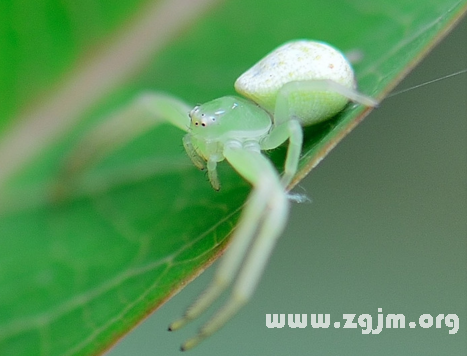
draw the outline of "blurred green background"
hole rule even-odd
[[[223,329],[196,349],[190,351],[190,355],[281,355],[288,354],[337,355],[467,355],[467,300],[467,78],[465,74],[388,98],[313,171],[294,191],[307,194],[312,200],[312,204],[294,204],[287,230],[276,248],[263,278],[251,302]],[[404,313],[407,323],[426,313],[433,315],[455,313],[460,317],[460,329],[456,335],[450,335],[447,328],[383,329],[380,335],[362,335],[361,329],[289,329],[268,329],[265,325],[265,313],[331,313],[331,321],[341,321],[342,313],[371,314],[376,321],[378,307],[385,313]],[[178,317],[208,282],[214,272],[212,267],[140,325],[109,352],[108,356],[135,355],[179,355],[179,344],[194,333],[199,323],[175,333],[166,332],[167,325]],[[465,19],[401,84],[396,91],[467,68],[467,23]]]

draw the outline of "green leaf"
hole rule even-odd
[[[124,73],[115,71],[108,86],[75,107],[80,98],[77,94],[60,107],[65,116],[51,117],[52,121],[41,121],[44,105],[60,98],[69,84],[74,84],[106,49],[121,41],[147,15],[152,4],[114,0],[112,8],[105,2],[82,2],[79,7],[52,1],[20,7],[12,2],[3,2],[0,50],[1,60],[0,112],[3,134],[0,144],[0,287],[0,355],[55,355],[96,354],[107,348],[151,311],[160,305],[214,260],[223,249],[250,189],[226,163],[219,172],[223,190],[214,193],[203,174],[192,167],[181,146],[181,133],[174,128],[162,125],[112,154],[83,176],[81,189],[69,199],[59,202],[52,200],[51,193],[62,161],[84,134],[93,128],[102,116],[128,103],[132,96],[144,89],[165,90],[195,104],[233,92],[232,84],[237,76],[274,47],[293,38],[312,38],[326,41],[345,51],[358,51],[363,58],[355,65],[360,91],[382,99],[466,10],[466,1],[425,1],[415,2],[363,1],[324,3],[301,0],[283,1],[241,1],[222,2],[192,21],[182,16],[184,11],[172,10],[171,26],[179,20],[179,27],[168,34],[160,32],[164,45],[154,42],[155,53],[150,52]],[[317,127],[306,129],[306,139],[298,181],[341,139],[362,119],[365,108],[347,109],[334,119]],[[285,149],[273,151],[271,157],[280,169]],[[91,92],[101,83],[90,80],[82,90]],[[16,149],[14,137],[20,137],[29,150]],[[24,117],[26,121],[16,131],[8,129]],[[71,126],[67,131],[55,129],[64,124]],[[104,56],[107,66],[117,65]]]

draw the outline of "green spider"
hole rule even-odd
[[[196,167],[207,170],[210,183],[215,190],[221,189],[216,169],[218,161],[227,160],[237,172],[253,186],[253,190],[246,204],[227,250],[221,261],[212,282],[200,297],[188,308],[183,317],[170,325],[168,330],[177,330],[203,313],[236,278],[230,297],[224,306],[200,329],[198,334],[181,345],[183,350],[189,350],[219,329],[249,300],[258,282],[276,241],[285,227],[289,210],[287,187],[296,173],[303,140],[302,126],[312,125],[332,117],[339,112],[351,101],[367,106],[377,106],[375,100],[357,92],[354,74],[350,64],[341,52],[325,43],[307,40],[297,40],[286,43],[273,51],[238,78],[235,84],[236,91],[246,97],[225,96],[192,108],[177,98],[163,93],[144,93],[133,102],[91,133],[69,161],[68,174],[89,163],[92,157],[100,156],[165,120],[188,133],[182,138],[185,150]],[[269,160],[261,151],[273,149],[289,140],[284,172],[282,178]]]

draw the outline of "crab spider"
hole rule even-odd
[[[144,93],[123,110],[112,116],[87,138],[69,161],[68,174],[80,169],[98,154],[102,155],[164,120],[187,132],[183,139],[183,144],[188,155],[196,167],[207,170],[210,183],[215,190],[221,189],[216,169],[217,162],[227,160],[238,173],[252,185],[253,189],[231,239],[231,243],[222,259],[212,282],[205,291],[185,313],[183,317],[170,325],[168,330],[177,330],[203,313],[236,278],[230,297],[225,304],[199,331],[197,335],[182,345],[182,350],[190,349],[224,325],[250,298],[256,286],[277,239],[285,227],[289,209],[287,187],[296,173],[302,144],[302,126],[308,126],[332,117],[346,106],[349,100],[367,106],[377,106],[376,101],[356,91],[356,83],[351,65],[339,51],[325,43],[306,40],[298,40],[287,43],[276,49],[238,78],[235,84],[236,91],[246,97],[225,96],[191,108],[177,98],[161,93]],[[288,140],[288,147],[283,174],[281,178],[270,161],[260,152],[278,147]]]

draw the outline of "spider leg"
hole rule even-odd
[[[187,154],[191,160],[192,162],[198,169],[203,170],[206,168],[206,163],[204,159],[199,155],[198,154],[195,149],[191,138],[191,135],[188,134],[183,137],[183,145]]]
[[[187,132],[190,123],[188,115],[191,107],[174,97],[161,93],[146,92],[138,96],[126,106],[105,117],[101,123],[81,140],[65,159],[60,171],[53,193],[54,198],[61,200],[70,190],[70,185],[75,177],[79,177],[83,172],[120,147],[152,128],[162,123],[167,122]]]
[[[230,297],[224,306],[202,327],[197,335],[183,344],[182,350],[190,349],[222,327],[249,299],[257,285],[275,243],[285,227],[289,206],[287,195],[279,181],[277,173],[270,162],[259,150],[259,146],[250,147],[242,146],[236,142],[228,142],[224,149],[224,156],[237,171],[255,187],[249,198],[233,236],[231,244],[222,260],[214,280],[207,290],[188,311],[186,316],[174,325],[177,328],[182,326],[208,308],[233,279],[237,275]]]
[[[281,181],[284,187],[288,186],[296,173],[302,148],[303,134],[301,126],[310,125],[323,120],[319,117],[315,120],[311,120],[304,122],[294,116],[294,112],[289,110],[289,100],[298,93],[329,92],[339,94],[351,101],[370,107],[378,106],[378,102],[374,99],[358,92],[357,90],[349,88],[331,80],[306,80],[304,81],[294,81],[286,84],[278,91],[274,114],[274,127],[271,133],[261,144],[262,148],[266,150],[277,147],[289,138],[289,144],[284,169],[284,173]]]
[[[308,80],[292,81],[283,85],[278,92],[274,114],[274,122],[278,125],[289,119],[288,113],[290,114],[287,103],[290,97],[301,92],[326,92],[338,94],[346,98],[350,101],[369,107],[375,107],[379,105],[378,101],[357,91],[358,90],[347,87],[332,80],[326,79],[321,80]]]
[[[207,162],[207,165],[208,177],[212,187],[216,190],[220,190],[220,183],[218,178],[217,169],[217,161],[216,157],[210,156]]]
[[[297,170],[298,165],[301,152],[302,148],[303,138],[303,131],[299,121],[294,119],[292,119],[286,123],[286,124],[289,141],[286,158],[284,166],[284,172],[281,181],[282,185],[286,188],[292,180]]]
[[[174,331],[179,329],[203,313],[220,295],[231,283],[240,267],[242,261],[242,257],[246,254],[247,249],[255,235],[257,228],[257,224],[261,219],[266,206],[266,200],[262,198],[267,194],[267,185],[262,185],[251,193],[241,217],[229,246],[221,260],[218,268],[211,283],[195,302],[189,307],[182,318],[172,323],[169,327],[169,331]]]

